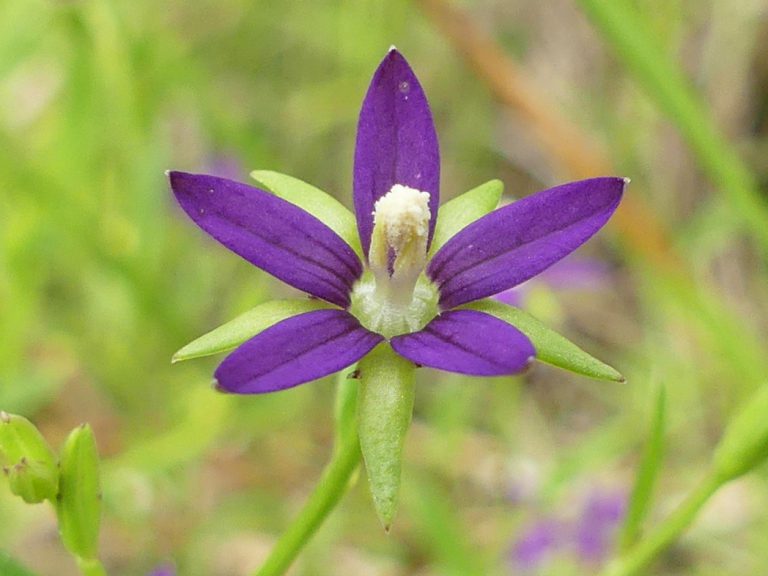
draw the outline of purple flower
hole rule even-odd
[[[613,545],[617,530],[624,517],[626,509],[626,496],[621,493],[596,490],[589,496],[576,526],[575,544],[581,558],[589,563],[599,563],[607,557]]]
[[[176,572],[172,565],[163,565],[156,568],[147,575],[150,576],[176,576]]]
[[[516,571],[525,572],[535,572],[553,556],[561,545],[564,538],[563,527],[558,521],[545,519],[534,524],[523,533],[516,541],[510,551],[509,558]]]
[[[223,361],[214,374],[221,390],[236,393],[264,393],[288,388],[334,373],[357,361],[386,339],[396,352],[416,364],[469,375],[503,375],[523,372],[535,355],[533,344],[517,328],[489,314],[461,306],[500,293],[535,276],[580,246],[602,227],[620,202],[625,182],[622,178],[595,178],[551,188],[487,214],[460,230],[428,257],[438,215],[440,168],[438,141],[428,103],[419,81],[401,54],[392,48],[377,69],[365,98],[359,118],[353,180],[355,212],[360,248],[304,209],[262,189],[215,176],[170,172],[170,185],[180,205],[198,226],[232,251],[286,283],[330,305],[281,320],[244,343]]]

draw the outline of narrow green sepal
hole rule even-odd
[[[323,222],[349,244],[362,260],[363,258],[355,216],[342,204],[332,196],[316,187],[294,177],[268,170],[257,170],[251,172],[251,177],[275,195],[303,209]]]
[[[625,381],[624,377],[615,369],[592,356],[561,335],[547,327],[534,317],[519,309],[491,299],[480,300],[462,307],[485,312],[515,326],[531,340],[537,352],[536,359],[572,372],[597,379],[621,382]]]
[[[498,205],[503,192],[504,186],[500,180],[491,180],[452,199],[440,207],[430,250],[430,256],[435,253],[454,235],[469,224],[494,210]]]
[[[233,349],[252,337],[283,320],[296,315],[327,308],[332,307],[323,301],[307,299],[308,300],[273,300],[261,304],[209,332],[186,345],[173,355],[172,359],[173,363],[212,355],[228,351]]]
[[[35,426],[24,417],[0,412],[0,456],[5,465],[3,469],[8,478],[11,491],[29,503],[38,503],[47,499],[54,501],[58,491],[58,468],[54,452]]]
[[[55,502],[58,491],[58,470],[38,461],[30,461],[24,458],[20,462],[3,468],[4,472],[8,479],[10,489],[12,493],[22,498],[26,503],[35,504],[48,500]]]
[[[102,503],[99,458],[94,435],[89,425],[82,425],[71,432],[65,443],[61,453],[59,494],[56,508],[60,533],[65,546],[71,553],[84,560],[94,560],[97,556]]]
[[[715,451],[713,459],[715,469],[718,475],[724,482],[738,477],[748,472],[761,463],[768,457],[768,384],[764,384],[753,395],[743,408],[727,427],[724,434]]]
[[[414,400],[415,366],[409,361],[397,355],[388,343],[382,343],[359,362],[360,384],[358,399],[358,429],[360,444],[375,508],[385,530],[389,531],[397,508],[404,440],[411,421]]]
[[[654,487],[660,471],[664,452],[664,438],[666,427],[666,394],[664,386],[659,386],[648,441],[645,447],[635,480],[626,516],[619,537],[619,546],[622,551],[627,551],[639,538],[643,524],[651,508]]]

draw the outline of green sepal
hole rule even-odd
[[[56,508],[60,533],[66,548],[73,554],[82,559],[92,560],[97,558],[99,529],[101,520],[101,488],[99,458],[94,435],[89,425],[84,424],[72,431],[68,437],[61,452],[59,494]]]
[[[415,366],[409,361],[396,354],[388,343],[382,343],[359,362],[360,387],[358,398],[358,429],[360,444],[375,508],[385,530],[389,531],[397,508],[404,440],[411,421],[414,400]]]
[[[637,541],[642,529],[642,525],[651,509],[653,490],[660,471],[664,453],[664,438],[666,427],[666,394],[664,386],[659,386],[648,440],[645,447],[635,480],[626,515],[619,537],[619,546],[622,551],[627,551]]]
[[[19,463],[2,468],[8,479],[11,492],[20,497],[28,504],[35,504],[48,500],[55,502],[58,491],[58,470],[38,461],[31,461],[23,458]]]
[[[487,313],[515,326],[531,340],[537,352],[536,359],[572,372],[597,379],[621,382],[625,380],[621,374],[610,366],[595,358],[577,346],[561,335],[547,327],[534,317],[519,309],[491,299],[485,299],[462,307]]]
[[[47,499],[54,501],[58,491],[58,468],[55,455],[52,449],[35,426],[24,417],[0,412],[0,456],[5,465],[3,469],[8,477],[11,491],[29,503],[38,503]]]
[[[718,475],[724,482],[738,477],[746,473],[764,461],[768,456],[768,384],[764,384],[755,393],[727,427],[724,434],[715,451],[713,459],[715,469]]]
[[[491,212],[498,206],[504,187],[503,183],[499,180],[491,180],[476,187],[445,203],[440,208],[430,249],[430,256],[437,252],[449,239],[469,224]]]
[[[251,177],[275,195],[303,209],[323,222],[349,244],[362,260],[363,255],[354,214],[349,210],[334,197],[314,186],[294,177],[268,170],[256,170],[251,172]]]
[[[173,363],[212,355],[231,350],[257,334],[281,321],[293,316],[317,310],[331,308],[329,304],[319,300],[274,300],[263,303],[200,337],[185,346],[173,355],[172,359]]]

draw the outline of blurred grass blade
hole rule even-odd
[[[595,358],[577,346],[561,335],[547,327],[534,317],[519,309],[490,299],[485,299],[465,306],[464,308],[485,312],[513,325],[525,334],[531,341],[536,349],[538,360],[572,372],[598,379],[620,382],[624,381],[624,377],[612,367]]]
[[[408,498],[406,502],[410,512],[410,516],[416,527],[415,533],[419,539],[424,540],[423,545],[437,564],[435,572],[447,576],[461,576],[489,574],[488,562],[472,543],[473,539],[467,537],[465,520],[458,515],[453,496],[446,493],[434,478],[428,480],[424,477],[413,477],[408,479],[409,489],[405,494]]]
[[[642,524],[650,511],[654,487],[660,470],[664,451],[664,438],[666,426],[666,393],[665,388],[662,384],[658,390],[650,433],[640,464],[631,496],[626,518],[619,537],[619,546],[622,551],[628,550],[637,540],[641,531]]]
[[[273,171],[261,170],[251,171],[251,177],[277,196],[302,208],[325,223],[352,247],[361,259],[362,253],[355,217],[350,210],[329,194],[299,179]]]
[[[604,38],[610,43],[616,54],[636,77],[648,94],[675,125],[695,155],[700,166],[729,200],[737,215],[755,236],[768,248],[768,206],[761,197],[755,177],[718,129],[702,98],[694,89],[679,67],[671,60],[668,53],[652,32],[646,16],[627,0],[577,0]]]
[[[429,254],[433,254],[441,247],[454,235],[469,224],[494,210],[498,205],[504,189],[503,183],[499,180],[491,180],[474,188],[447,202],[440,207],[434,234]]]
[[[172,363],[216,354],[234,349],[242,343],[264,330],[283,320],[296,315],[329,307],[330,306],[320,300],[277,300],[269,301],[259,305],[247,312],[224,324],[191,342],[175,353],[172,359]]]
[[[715,450],[713,463],[719,477],[725,482],[736,478],[750,471],[764,461],[768,455],[768,384],[763,384],[751,396],[743,408],[728,425],[721,440]]]
[[[37,576],[36,574],[27,569],[15,560],[0,550],[0,575],[5,576]]]

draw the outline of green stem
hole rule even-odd
[[[614,562],[604,571],[604,576],[630,576],[636,574],[668,547],[678,538],[680,534],[690,526],[700,511],[712,496],[723,484],[723,479],[714,473],[710,473],[686,498],[676,510],[651,534],[628,551],[625,555]]]
[[[325,519],[338,503],[345,492],[356,470],[360,460],[360,451],[358,439],[353,426],[351,429],[341,421],[336,426],[341,430],[351,432],[340,435],[332,457],[315,489],[299,515],[281,536],[264,564],[252,576],[279,576],[285,573],[302,549],[308,542]],[[356,382],[348,382],[340,381],[338,393],[341,398],[340,406],[348,406],[347,395],[353,401],[357,393]]]
[[[101,562],[97,559],[84,559],[77,557],[77,564],[83,576],[107,576],[107,572]]]

